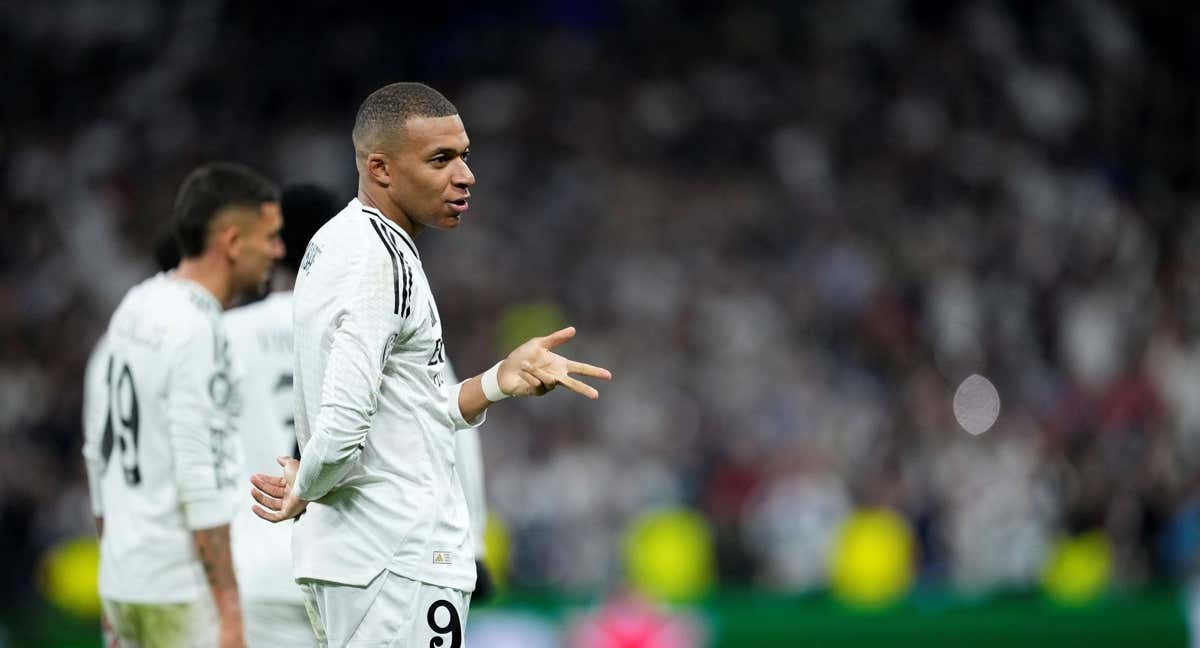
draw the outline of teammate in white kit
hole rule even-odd
[[[293,527],[294,574],[302,586],[318,640],[329,645],[397,645],[460,648],[463,623],[476,578],[463,491],[454,463],[455,431],[481,424],[488,404],[507,397],[541,395],[560,384],[594,399],[599,393],[567,373],[610,379],[608,370],[567,359],[550,351],[575,335],[572,327],[526,342],[482,375],[451,385],[441,378],[446,359],[440,317],[412,238],[427,227],[450,229],[458,226],[475,180],[466,163],[470,143],[455,107],[439,93],[419,83],[387,85],[367,98],[358,112],[353,134],[359,178],[359,195],[318,232],[306,249],[295,291],[296,425],[303,460],[279,457],[284,476],[253,475],[257,515],[276,522],[303,514]]]
[[[122,646],[235,648],[243,645],[241,609],[229,546],[230,504],[238,474],[232,419],[241,404],[220,313],[244,294],[262,288],[274,260],[283,256],[277,189],[267,180],[240,164],[217,163],[200,167],[185,179],[176,200],[173,226],[183,260],[174,272],[159,274],[130,289],[115,312],[107,330],[108,357],[104,372],[106,412],[98,458],[89,450],[99,468],[95,484],[101,538],[100,593],[106,617]]]
[[[296,456],[297,445],[294,425],[292,288],[305,247],[315,232],[339,207],[333,193],[311,184],[285,188],[280,205],[286,222],[282,235],[287,252],[271,279],[274,291],[263,299],[228,311],[224,317],[232,356],[243,368],[241,387],[243,405],[236,420],[242,445],[242,480],[252,474],[277,468],[276,457],[283,455]],[[298,648],[317,645],[300,592],[291,575],[291,525],[271,525],[256,517],[246,504],[244,491],[238,491],[231,528],[234,565],[242,603],[246,641],[248,648],[284,646]]]
[[[98,535],[102,535],[103,519],[103,503],[100,490],[100,480],[112,449],[111,427],[106,443],[104,431],[110,424],[108,375],[107,377],[109,356],[107,334],[102,334],[95,344],[86,364],[83,391],[82,417],[83,439],[82,453],[84,457],[92,510],[96,523]],[[174,269],[179,263],[178,246],[168,228],[157,240],[154,251],[155,261],[160,272],[167,272]],[[107,619],[102,612],[101,617],[103,644],[106,648],[116,645],[116,637]]]

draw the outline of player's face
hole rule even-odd
[[[402,209],[417,231],[426,227],[444,229],[455,228],[469,207],[470,189],[475,183],[475,178],[467,164],[470,142],[461,119],[457,114],[452,116],[412,118],[407,121],[403,137],[391,168],[392,182],[387,189],[390,199]]]
[[[238,220],[238,235],[229,249],[233,265],[233,272],[239,292],[250,294],[265,291],[273,264],[284,256],[285,250],[280,234],[283,223],[283,217],[278,203],[265,203],[257,210],[249,209],[245,217]]]

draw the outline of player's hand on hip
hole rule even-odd
[[[574,338],[576,332],[574,327],[567,327],[543,337],[533,338],[515,349],[501,364],[497,374],[497,381],[501,390],[512,396],[540,396],[560,385],[591,399],[599,398],[599,393],[595,388],[571,376],[571,374],[609,380],[612,376],[609,370],[573,360],[559,355],[551,350]]]
[[[253,512],[261,518],[274,523],[295,517],[304,512],[308,502],[297,497],[294,491],[295,478],[300,466],[300,461],[288,456],[279,456],[277,461],[283,469],[283,476],[275,476],[258,473],[251,476],[250,480],[252,484],[251,495],[259,503],[252,506]]]

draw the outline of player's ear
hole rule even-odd
[[[212,244],[226,255],[231,257],[236,256],[240,247],[242,238],[241,227],[236,219],[229,219],[222,222],[218,222],[218,226],[213,233],[213,237]]]
[[[368,154],[366,158],[366,169],[370,177],[380,186],[387,187],[391,185],[390,170],[390,162],[385,154],[381,152],[374,152]]]

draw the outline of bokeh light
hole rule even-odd
[[[1065,604],[1076,605],[1085,604],[1094,600],[1102,594],[1110,584],[1113,565],[1112,547],[1106,535],[1100,531],[1090,531],[1077,536],[1063,538],[1056,547],[1044,573],[1042,583],[1046,592],[1052,599]]]
[[[836,541],[831,561],[830,576],[832,591],[838,599],[855,607],[876,608],[891,604],[904,596],[913,582],[915,570],[915,538],[905,519],[890,509],[870,509],[856,512],[843,523]]]
[[[95,537],[79,537],[53,545],[42,558],[40,585],[44,596],[58,608],[82,618],[98,618],[100,610],[100,600],[98,592],[99,544]]]
[[[645,514],[635,520],[627,531],[624,544],[625,562],[628,579],[636,590],[656,600],[674,602],[690,601],[699,598],[708,592],[715,582],[713,539],[707,521],[700,515],[689,510],[676,509],[657,511]]]

